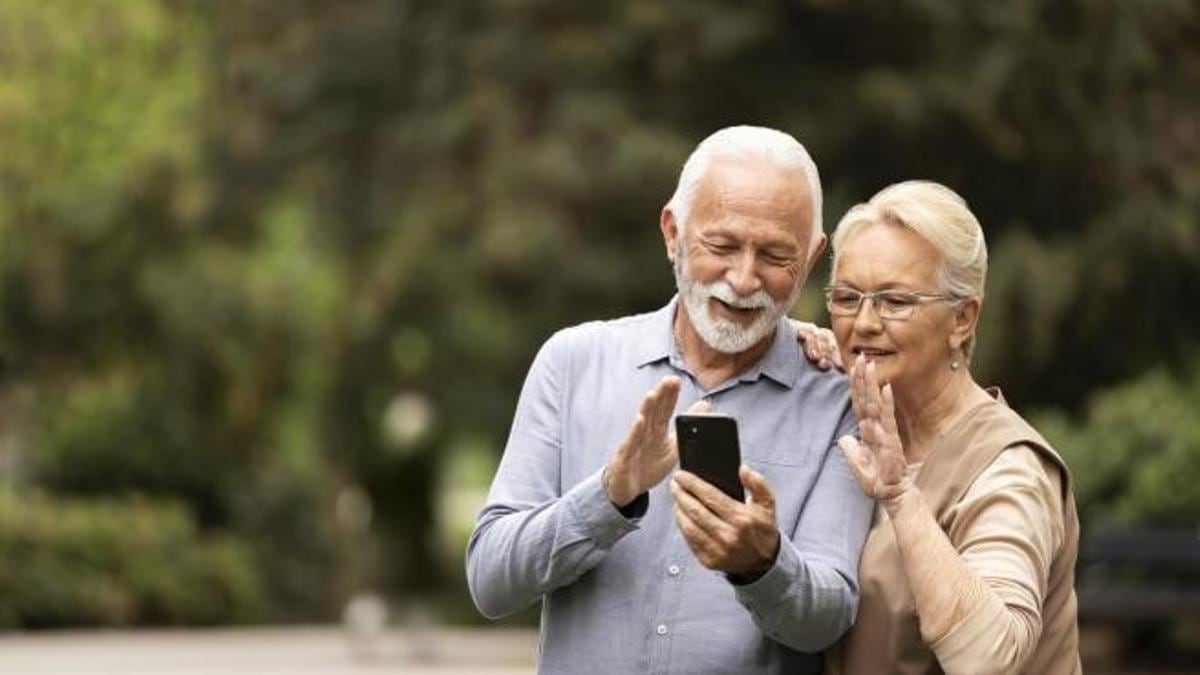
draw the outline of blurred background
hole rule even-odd
[[[942,181],[965,195],[987,231],[992,261],[975,371],[1039,426],[1071,463],[1086,540],[1079,568],[1087,660],[1108,667],[1189,668],[1200,649],[1200,7],[1194,1],[1014,0],[1006,2],[791,0],[564,3],[547,0],[121,0],[5,0],[0,6],[0,630],[325,624],[356,617],[400,627],[481,624],[464,590],[463,548],[501,452],[524,373],[540,342],[565,324],[656,309],[674,292],[656,221],[689,150],[710,131],[751,122],[790,131],[810,148],[824,176],[826,225],[885,185],[908,177]],[[793,314],[827,324],[819,292],[829,265],[824,260]],[[536,626],[536,608],[501,625]]]

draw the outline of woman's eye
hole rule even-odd
[[[886,305],[895,308],[903,308],[912,305],[914,301],[911,297],[904,295],[896,295],[889,294],[879,296],[879,299]]]

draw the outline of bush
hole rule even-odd
[[[210,624],[255,621],[263,616],[261,584],[248,544],[235,538],[200,533],[186,510],[176,503],[135,499],[109,500],[56,500],[39,493],[25,494],[0,490],[0,626],[30,628],[80,626],[121,626],[151,624]]]
[[[1036,425],[1061,452],[1072,470],[1081,517],[1091,525],[1131,523],[1193,527],[1200,522],[1200,416],[1200,362],[1176,375],[1159,368],[1130,383],[1101,392],[1090,400],[1084,420],[1074,421],[1060,413],[1045,413],[1035,418]]]

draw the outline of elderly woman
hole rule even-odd
[[[973,380],[968,363],[984,294],[986,247],[980,225],[957,193],[928,181],[892,185],[848,212],[833,234],[834,264],[827,302],[843,362],[851,364],[852,400],[860,421],[861,439],[845,437],[839,442],[864,491],[878,502],[875,519],[860,562],[861,599],[855,626],[828,654],[830,670],[854,675],[885,673],[1080,673],[1073,573],[1078,541],[1078,525],[1067,467],[1043,437],[1005,404],[998,391],[983,389]]]

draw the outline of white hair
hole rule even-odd
[[[710,135],[697,146],[686,161],[681,172],[676,190],[667,205],[674,216],[681,236],[686,226],[689,214],[706,172],[712,161],[717,158],[745,158],[766,160],[780,168],[801,170],[806,178],[810,199],[812,225],[810,247],[816,244],[822,230],[822,191],[817,167],[803,145],[787,133],[769,128],[743,125],[723,128]]]
[[[975,298],[982,303],[987,269],[987,249],[982,227],[963,198],[949,188],[931,181],[906,181],[886,187],[866,202],[852,207],[836,226],[832,242],[834,260],[832,273],[836,274],[840,252],[845,242],[852,234],[868,225],[879,224],[907,227],[929,242],[939,254],[938,277],[942,292],[960,299]],[[971,354],[974,336],[970,336],[962,348],[967,358]]]

